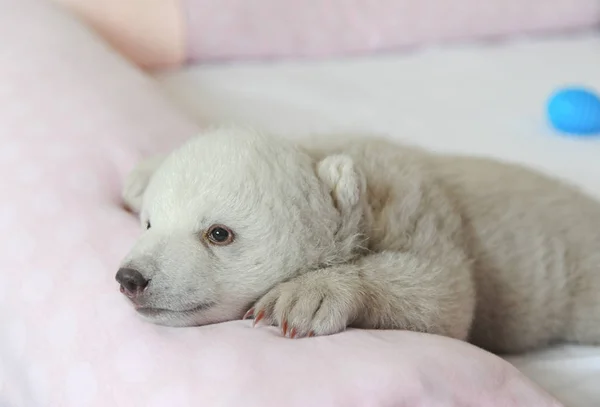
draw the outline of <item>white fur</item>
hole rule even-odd
[[[464,339],[496,352],[522,351],[555,341],[600,342],[600,205],[577,189],[524,168],[483,159],[436,155],[373,138],[334,137],[300,146],[286,140],[246,129],[222,128],[202,134],[167,156],[145,161],[125,183],[124,200],[139,213],[143,224],[150,220],[152,228],[144,233],[121,266],[138,269],[150,282],[140,298],[139,312],[153,322],[172,325],[199,325],[240,318],[250,308],[256,319],[280,326],[288,336],[326,335],[338,332],[349,326],[416,330]],[[204,234],[212,224],[224,224],[235,232],[235,240],[227,246],[211,245]]]

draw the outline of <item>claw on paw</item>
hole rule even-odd
[[[287,335],[288,325],[287,321],[284,321],[282,325],[282,327],[283,335],[285,336]]]
[[[265,315],[265,311],[263,310],[262,310],[257,313],[253,322],[253,326],[255,326],[263,319]]]
[[[292,338],[292,339],[296,337],[297,333],[297,332],[296,328],[292,328],[290,332],[290,338]]]
[[[248,319],[253,316],[254,312],[254,308],[250,308],[244,315],[242,319],[244,320]]]

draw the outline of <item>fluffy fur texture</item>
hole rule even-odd
[[[240,318],[249,310],[256,320],[279,326],[290,337],[332,334],[351,327],[415,330],[458,338],[496,352],[519,352],[557,341],[600,343],[600,204],[577,189],[523,167],[477,158],[436,155],[376,138],[330,137],[301,145],[249,129],[225,128],[210,131],[192,140],[163,159],[154,157],[134,170],[124,186],[125,203],[140,214],[142,224],[151,224],[121,265],[138,270],[150,283],[132,299],[139,313],[155,323],[183,326],[205,324]],[[206,233],[215,224],[228,226],[235,235],[230,245],[214,245]]]

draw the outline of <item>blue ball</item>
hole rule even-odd
[[[589,89],[572,87],[559,90],[553,94],[549,100],[547,107],[548,118],[551,124],[559,131],[575,135],[585,136],[600,133],[600,97]]]

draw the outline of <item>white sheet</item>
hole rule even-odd
[[[600,198],[600,139],[579,139],[560,136],[548,127],[545,118],[545,103],[551,92],[562,84],[579,83],[600,89],[600,35],[592,34],[542,40],[522,39],[510,43],[428,50],[402,56],[382,56],[365,59],[312,62],[252,63],[223,66],[200,66],[157,76],[159,83],[172,98],[203,124],[235,122],[256,125],[275,131],[296,134],[312,131],[343,130],[378,132],[437,150],[487,155],[523,162],[574,181]],[[597,407],[600,403],[600,349],[567,346],[509,359],[523,371],[570,407]]]

